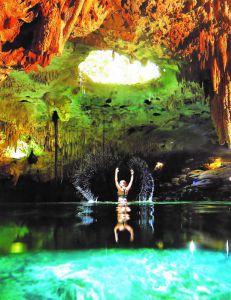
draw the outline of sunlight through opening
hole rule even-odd
[[[79,64],[78,68],[80,74],[85,74],[94,82],[108,84],[112,83],[117,84],[130,84],[143,83],[153,79],[159,78],[160,74],[159,67],[155,64],[149,61],[144,66],[140,61],[136,60],[132,62],[130,62],[129,58],[123,55],[121,55],[111,50],[101,50],[97,51],[92,51],[88,56],[83,62]]]

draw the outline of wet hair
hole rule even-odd
[[[121,180],[119,183],[120,186],[123,182],[125,186],[127,186],[127,182],[125,180]]]

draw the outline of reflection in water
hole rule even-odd
[[[140,299],[140,295],[145,299],[182,299],[186,300],[199,299],[231,299],[231,287],[229,270],[231,266],[231,262],[229,258],[229,249],[231,218],[231,206],[204,203],[174,204],[141,203],[138,205],[124,200],[116,204],[112,203],[85,203],[80,205],[72,204],[38,204],[15,207],[5,205],[0,207],[0,253],[5,254],[0,256],[0,300],[18,299],[22,300],[33,299],[41,299],[72,300],[81,299],[120,300]],[[123,237],[119,236],[122,231],[129,234],[129,238],[133,243],[123,243],[127,246],[121,249]],[[119,247],[115,247],[115,240],[120,243]],[[122,274],[123,280],[117,275]],[[211,251],[207,249],[220,250]]]
[[[15,242],[11,244],[10,253],[21,253],[26,252],[26,248],[27,248],[25,243],[19,242]]]
[[[190,241],[194,241],[196,248],[195,253],[202,248],[218,250],[229,256],[229,244],[231,237],[230,229],[231,225],[231,205],[203,204],[175,204],[169,205],[149,203],[136,204],[124,201],[116,204],[112,203],[84,203],[80,205],[72,204],[35,204],[21,205],[17,207],[7,206],[1,206],[0,213],[0,253],[21,252],[34,250],[38,251],[49,249],[59,250],[60,249],[115,248],[115,237],[119,243],[119,246],[130,247],[167,249],[174,248],[188,248]],[[130,238],[134,243],[129,243]]]
[[[83,225],[89,225],[93,223],[94,221],[94,220],[91,214],[92,214],[93,211],[90,205],[83,205],[77,208],[77,211],[78,209],[76,216],[80,218],[81,219],[80,224]]]
[[[0,256],[0,300],[18,299],[22,300],[33,299],[45,299],[68,300],[84,299],[120,300],[141,299],[136,296],[142,294],[142,299],[230,299],[230,293],[231,287],[229,270],[231,262],[229,258],[229,247],[231,219],[231,206],[200,204],[195,203],[187,204],[165,204],[143,203],[138,205],[125,200],[117,203],[108,203],[58,204],[52,205],[48,204],[23,206],[22,204],[17,208],[10,206],[0,207],[0,251],[5,254]],[[125,233],[129,236],[124,244],[123,236]],[[21,253],[18,255],[6,255],[6,253]],[[211,252],[207,249],[220,250]],[[122,274],[123,280],[117,275]]]
[[[150,227],[151,229],[151,231],[154,232],[154,205],[141,205],[139,215],[140,213],[139,223],[140,227],[146,229],[147,231]]]
[[[26,246],[22,244],[24,243],[18,242],[22,239],[29,233],[29,230],[27,226],[24,226],[16,224],[10,220],[7,221],[9,222],[2,225],[1,223],[0,226],[0,253],[8,253],[8,252],[12,253],[16,253],[23,252],[22,249],[24,249],[25,251]]]
[[[117,215],[117,224],[114,228],[115,241],[118,242],[118,231],[123,231],[127,230],[129,232],[130,236],[130,241],[132,242],[134,239],[134,233],[133,229],[129,224],[128,226],[127,222],[130,218],[130,216],[129,214],[131,210],[129,206],[128,205],[127,201],[124,201],[124,203],[119,202],[117,208],[116,207]]]

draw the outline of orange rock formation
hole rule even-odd
[[[80,39],[100,47],[112,47],[114,41],[120,39],[131,42],[135,45],[143,42],[153,46],[161,45],[170,51],[171,55],[177,56],[185,59],[192,73],[196,71],[200,73],[200,80],[209,83],[209,92],[211,100],[211,112],[221,145],[226,142],[231,146],[231,0],[225,0],[102,0],[0,0],[0,79],[4,80],[11,70],[17,69],[29,72],[36,69],[38,65],[45,66],[50,63],[53,56],[61,53],[67,39]]]

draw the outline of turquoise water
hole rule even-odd
[[[231,284],[230,275],[231,263],[229,255],[231,236],[231,206],[229,202],[167,203],[130,203],[126,205],[112,202],[104,203],[81,204],[71,203],[29,203],[5,204],[0,206],[0,300],[83,300],[87,299],[102,300],[138,300],[142,299],[191,300],[217,299],[222,300],[231,299]],[[116,242],[115,229],[126,223],[128,228],[118,232],[118,238]],[[132,230],[134,238],[130,239]]]
[[[0,257],[0,282],[1,300],[43,300],[69,300],[96,299],[103,300],[132,299],[164,299],[168,300],[179,299],[189,300],[216,299],[231,299],[231,285],[230,276],[231,260],[222,252],[197,250],[192,254],[188,249],[174,250],[140,249],[99,249],[97,250],[73,251],[57,251],[17,254]]]

